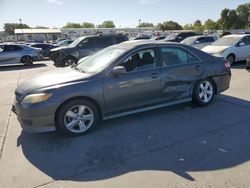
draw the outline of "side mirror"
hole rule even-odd
[[[117,76],[121,75],[122,74],[126,73],[126,68],[123,66],[116,66],[118,67],[114,67],[112,71],[112,75]]]
[[[193,42],[196,44],[197,44],[201,43],[198,41]]]
[[[180,36],[176,37],[179,39],[182,39],[182,37]]]

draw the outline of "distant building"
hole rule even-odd
[[[13,35],[9,35],[4,32],[5,31],[0,31],[0,42],[14,42],[15,40],[15,36]]]
[[[61,37],[61,30],[59,29],[15,29],[15,33],[16,41],[28,41],[37,42],[50,41],[55,40]]]

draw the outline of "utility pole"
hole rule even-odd
[[[21,29],[23,38],[24,41],[24,37],[22,24],[22,19],[19,19]]]

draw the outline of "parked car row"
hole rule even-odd
[[[102,49],[112,45],[122,43],[120,42],[128,41],[128,37],[125,35],[117,34],[119,35],[98,35],[81,37],[77,39],[67,47],[60,47],[52,49],[50,58],[54,61],[54,65],[59,67],[63,67],[76,64],[82,58],[93,54]]]

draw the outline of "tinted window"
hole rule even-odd
[[[246,36],[248,37],[244,37],[240,42],[241,43],[245,43],[245,45],[250,45],[250,36]]]
[[[120,65],[125,67],[127,72],[137,71],[140,70],[144,70],[156,67],[157,66],[156,61],[155,51],[152,49],[145,49],[147,50],[142,50],[135,53],[131,55],[124,61],[123,61]]]
[[[172,65],[185,64],[189,62],[194,62],[199,60],[195,57],[195,56],[183,49],[174,47],[163,47],[162,49],[161,47],[161,52],[163,63],[166,66]]]
[[[97,38],[96,43],[97,47],[99,48],[103,48],[113,45],[113,42],[112,37],[104,37],[102,38]]]
[[[96,44],[96,38],[88,38],[80,42],[79,47],[82,48],[95,48]]]
[[[213,37],[206,37],[205,38],[204,37],[202,41],[203,43],[214,42],[215,41]]]
[[[0,52],[4,51],[4,46],[0,46]]]
[[[122,42],[126,41],[126,38],[122,36],[117,36],[116,39],[117,44]]]
[[[18,51],[23,49],[19,46],[13,45],[8,45],[4,46],[4,51]]]

